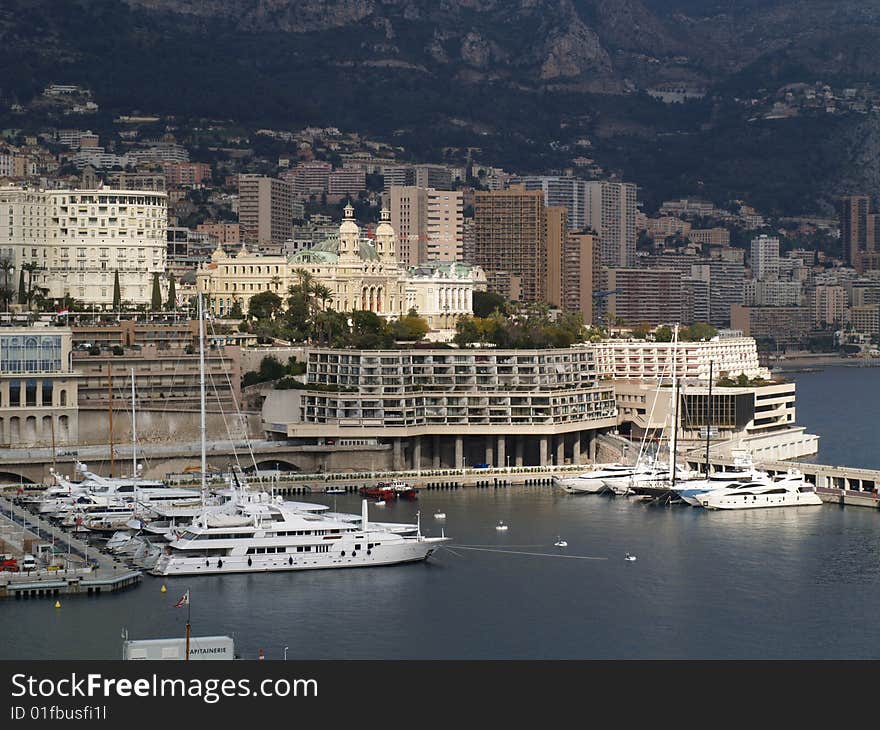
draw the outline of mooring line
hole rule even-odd
[[[539,553],[505,550],[491,549],[476,547],[456,545],[456,549],[498,553],[531,556],[574,559],[591,560],[607,560],[607,557],[599,557],[543,553]]]

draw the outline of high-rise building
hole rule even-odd
[[[547,242],[547,217],[543,194],[539,191],[527,191],[521,186],[513,186],[505,190],[475,193],[474,212],[474,231],[475,263],[485,271],[490,289],[513,299],[534,302],[546,300]]]
[[[814,323],[818,326],[834,325],[843,321],[846,314],[847,304],[847,293],[845,287],[838,285],[821,285],[815,287],[811,293],[811,301],[814,313]]]
[[[875,243],[873,230],[869,231],[870,197],[865,195],[844,196],[840,201],[839,207],[841,238],[845,259],[848,264],[858,270],[862,270],[860,260],[862,252],[875,250]]]
[[[320,196],[328,192],[329,180],[332,169],[332,163],[320,160],[302,161],[293,169],[283,173],[283,178],[292,184],[293,192],[298,196],[307,198],[311,196]]]
[[[525,186],[525,190],[539,190],[543,192],[546,207],[560,206],[566,209],[567,215],[567,224],[570,230],[581,230],[586,226],[587,182],[579,178],[571,177],[547,176],[529,176],[520,179],[519,183]]]
[[[441,165],[422,164],[414,166],[414,183],[416,187],[431,188],[438,190],[450,190],[452,186],[452,175],[450,169]]]
[[[454,261],[463,259],[463,234],[462,195],[460,191],[445,191],[413,186],[392,186],[390,193],[391,224],[399,234],[399,259],[405,266],[412,266],[431,261]]]
[[[331,172],[328,177],[328,183],[327,192],[329,196],[355,196],[366,189],[366,174],[363,169],[355,168],[344,168]]]
[[[636,186],[631,183],[620,183],[601,181],[591,181],[585,184],[587,189],[585,220],[585,225],[598,233],[601,245],[600,256],[602,264],[609,268],[623,268],[635,266],[636,260],[636,221],[637,205]]]
[[[546,302],[559,308],[564,308],[564,279],[565,251],[567,240],[567,210],[563,207],[546,207],[547,230]]]
[[[751,251],[750,262],[753,280],[773,280],[778,278],[780,265],[779,246],[779,239],[775,237],[769,237],[764,234],[751,240]]]
[[[258,246],[265,249],[278,248],[292,235],[293,211],[292,207],[293,195],[291,185],[285,181],[253,174],[241,174],[239,178],[239,220],[242,239],[244,243]]]
[[[596,315],[594,308],[593,295],[599,291],[601,284],[601,268],[599,258],[599,239],[592,233],[584,231],[575,231],[568,234],[565,249],[563,271],[563,306],[568,311],[581,312],[586,325],[595,323]]]
[[[681,322],[683,297],[682,276],[680,272],[673,269],[649,268],[609,268],[606,273],[608,294],[606,309],[607,317],[620,319],[629,324],[648,323],[652,325]]]

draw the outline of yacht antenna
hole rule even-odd
[[[201,448],[201,495],[202,507],[205,502],[206,482],[206,423],[205,380],[204,343],[204,319],[202,295],[199,291],[198,298],[199,336],[200,376],[200,426]]]

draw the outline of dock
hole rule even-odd
[[[70,562],[81,563],[81,567],[73,567],[69,564],[66,569],[50,570],[46,569],[24,572],[0,572],[0,598],[16,598],[59,597],[63,595],[99,595],[103,593],[114,593],[137,585],[142,580],[142,573],[129,567],[43,519],[14,504],[7,497],[0,496],[0,519],[8,526],[13,526],[59,548],[65,548],[64,554],[70,556]]]

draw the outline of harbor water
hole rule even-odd
[[[268,659],[304,659],[871,658],[880,658],[880,624],[873,619],[880,598],[880,514],[871,509],[831,506],[716,512],[678,506],[653,507],[625,498],[565,494],[548,486],[422,492],[418,501],[370,507],[371,518],[411,522],[420,508],[424,532],[439,535],[442,527],[455,540],[426,563],[380,568],[169,579],[146,577],[139,587],[117,595],[65,600],[57,610],[52,600],[9,600],[0,606],[8,631],[0,647],[0,659],[119,659],[123,627],[132,639],[183,636],[187,610],[173,605],[189,588],[193,635],[233,634],[239,655],[254,659],[261,648]],[[821,373],[798,374],[798,421],[822,436],[823,461],[880,467],[873,438],[880,369],[829,368]],[[311,499],[351,512],[360,511],[357,496],[315,497]],[[510,526],[506,532],[494,529],[500,519]],[[569,544],[562,549],[552,546],[560,537]],[[447,515],[442,522],[432,518],[438,509]]]

